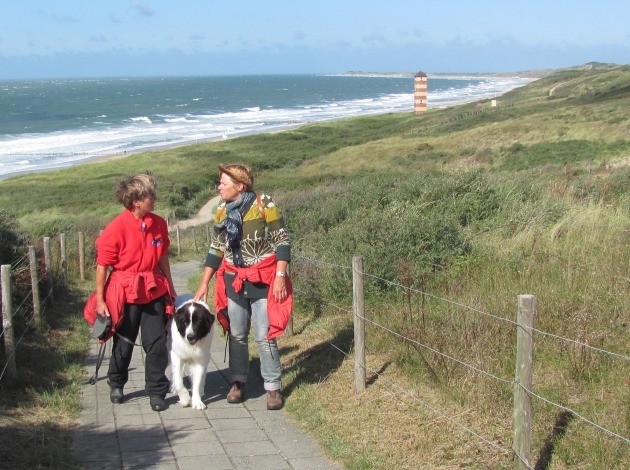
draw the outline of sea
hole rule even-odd
[[[67,167],[103,157],[138,153],[142,151],[205,141],[230,139],[248,134],[282,130],[310,123],[360,116],[413,111],[414,79],[412,75],[372,74],[339,74],[335,75],[274,75],[52,79],[24,80],[0,80],[0,180],[13,175]],[[427,108],[441,108],[496,97],[510,90],[528,84],[532,79],[518,77],[428,76]]]

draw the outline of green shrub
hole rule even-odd
[[[0,210],[0,264],[10,264],[24,257],[27,252],[27,236],[19,229],[17,221],[14,215],[5,210]]]
[[[373,175],[336,182],[326,187],[285,196],[288,228],[304,254],[317,253],[316,258],[350,267],[352,255],[363,255],[365,268],[377,278],[415,284],[431,273],[450,263],[469,249],[464,232],[465,227],[483,220],[496,212],[499,207],[499,194],[492,181],[480,172],[464,172],[454,178],[444,174],[418,173],[401,179],[400,175]],[[321,294],[338,298],[348,293],[347,287],[351,281],[351,272],[336,270],[328,271],[322,270],[315,273],[317,277],[311,283],[318,283]],[[370,287],[375,293],[388,288],[387,282],[377,281]],[[346,197],[350,193],[361,197]]]

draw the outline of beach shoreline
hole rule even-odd
[[[270,93],[279,93],[268,105],[262,106],[262,100],[256,99],[261,106],[250,106],[254,104],[235,95],[233,99],[244,107],[230,111],[217,107],[197,104],[205,99],[208,90],[197,88],[198,94],[188,94],[180,104],[170,104],[170,113],[160,108],[145,108],[118,119],[108,117],[107,104],[95,109],[96,117],[88,117],[89,124],[85,129],[77,127],[41,134],[33,133],[17,138],[7,133],[7,139],[0,140],[0,181],[27,175],[66,169],[85,164],[105,162],[154,151],[161,151],[197,144],[204,144],[256,134],[282,132],[312,124],[380,114],[413,112],[413,94],[408,93],[408,85],[375,85],[373,81],[358,81],[350,78],[343,82],[346,87],[341,99],[323,99],[320,88],[330,83],[325,80],[318,82],[319,78],[308,77],[302,84],[310,87],[312,104],[304,104],[302,95],[289,88],[286,81],[278,83],[270,79],[266,89]],[[532,80],[512,77],[503,79],[495,77],[488,81],[472,79],[472,74],[462,74],[457,77],[464,85],[447,84],[431,95],[429,108],[447,108],[497,96]],[[180,96],[167,94],[150,97],[161,102],[167,95],[169,103]],[[368,90],[369,98],[357,98],[354,89]],[[188,107],[193,105],[205,112],[198,114]],[[284,101],[286,93],[293,93],[288,101]],[[338,90],[333,88],[330,95],[334,97]],[[218,85],[214,80],[207,85]],[[115,82],[111,87],[120,86]]]
[[[158,144],[141,149],[135,150],[125,151],[121,153],[108,153],[100,155],[92,155],[78,161],[70,163],[59,164],[48,168],[44,167],[20,170],[4,174],[0,174],[0,184],[5,180],[10,178],[47,172],[63,170],[82,165],[86,165],[106,162],[121,159],[148,152],[169,150],[194,145],[207,144],[258,134],[271,134],[291,130],[314,123],[303,122],[305,123],[291,124],[279,129],[269,129],[253,130],[240,133],[231,137],[211,137],[204,139],[197,139],[185,142],[179,142],[171,144]],[[337,119],[330,119],[334,121],[353,118],[351,117],[344,117]]]

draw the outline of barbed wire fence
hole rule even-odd
[[[4,363],[0,369],[0,383],[4,380],[14,380],[17,375],[16,357],[19,346],[31,329],[41,327],[43,316],[47,307],[53,300],[53,278],[50,244],[50,237],[44,237],[39,259],[37,255],[38,251],[34,245],[28,246],[28,256],[19,259],[8,265],[2,265],[0,269],[2,330],[0,332],[0,339],[4,345]],[[21,332],[17,338],[15,332],[16,320],[21,320]],[[60,242],[59,259],[66,259],[62,253],[65,246],[61,237]],[[61,278],[67,280],[67,273]],[[14,299],[14,290],[18,298]],[[14,300],[18,302],[14,309]],[[42,255],[45,256],[42,264]]]
[[[515,468],[533,468],[531,453],[531,440],[532,418],[531,400],[535,399],[577,419],[596,430],[626,445],[630,444],[630,438],[610,429],[571,407],[549,398],[532,388],[533,356],[533,336],[537,334],[564,343],[585,348],[593,352],[626,362],[630,361],[630,356],[621,353],[600,348],[579,340],[548,332],[532,326],[535,315],[535,297],[531,295],[520,295],[517,299],[517,320],[511,320],[466,304],[437,296],[363,271],[362,262],[355,264],[362,257],[353,257],[353,267],[324,262],[310,257],[294,257],[294,263],[318,265],[319,269],[344,270],[352,273],[353,283],[353,294],[352,307],[341,306],[314,293],[317,289],[299,285],[293,289],[298,293],[353,317],[355,333],[354,351],[347,351],[332,342],[332,347],[355,361],[355,393],[362,393],[366,382],[365,375],[367,371],[390,384],[443,419],[467,432],[493,449],[513,455]],[[404,343],[430,352],[467,369],[487,379],[512,388],[514,408],[513,443],[512,449],[507,449],[495,440],[483,436],[480,432],[426,403],[410,391],[395,383],[378,371],[367,368],[365,361],[365,331],[361,323],[366,324]],[[515,366],[515,378],[503,377],[470,363],[465,359],[459,358],[403,334],[391,327],[369,318],[364,312],[362,301],[362,283],[367,278],[400,290],[412,292],[461,309],[515,329],[519,342],[529,342],[529,350],[521,350],[521,344],[517,349],[517,362]],[[357,328],[364,337],[357,339]]]
[[[322,306],[333,308],[352,319],[355,331],[353,352],[331,342],[330,346],[348,358],[354,358],[355,392],[360,394],[365,390],[366,373],[383,380],[434,414],[469,434],[494,451],[513,456],[516,468],[534,469],[531,454],[531,421],[514,419],[514,441],[511,449],[439,409],[423,400],[413,392],[391,380],[380,371],[367,367],[365,359],[365,325],[406,344],[427,351],[486,379],[511,388],[514,395],[514,416],[520,415],[531,419],[531,400],[546,404],[581,421],[596,430],[626,445],[630,444],[630,437],[611,429],[564,403],[559,402],[534,389],[531,384],[532,364],[532,350],[520,353],[530,365],[516,364],[515,369],[526,369],[529,376],[504,377],[424,342],[400,332],[394,327],[375,320],[365,313],[363,287],[366,279],[398,290],[412,293],[461,310],[515,330],[515,336],[532,339],[535,335],[588,350],[615,360],[630,362],[630,356],[617,351],[610,351],[579,340],[539,329],[534,326],[535,310],[535,296],[518,296],[516,311],[523,312],[522,303],[529,303],[530,323],[523,323],[522,317],[513,320],[446,298],[365,272],[362,267],[362,257],[353,257],[353,267],[302,256],[295,256],[292,270],[298,271],[308,266],[345,272],[351,275],[353,281],[351,306],[343,305],[320,296],[318,287],[294,282],[295,293]],[[2,267],[0,280],[2,284],[2,307],[3,329],[0,336],[5,345],[5,363],[0,370],[0,382],[14,376],[14,362],[18,347],[29,330],[36,327],[46,307],[54,301],[53,286],[54,273],[62,287],[67,283],[69,266],[77,278],[84,279],[85,273],[95,266],[95,247],[96,233],[77,233],[59,235],[55,257],[51,256],[50,237],[44,237],[42,248],[29,247],[29,255]],[[176,243],[171,244],[171,254],[176,262],[178,256],[204,257],[207,247],[208,227],[199,227],[176,231]],[[28,280],[27,271],[31,273],[30,288],[17,302],[17,308],[14,308],[10,285],[14,283],[26,285]],[[19,316],[23,322],[22,334],[16,340],[10,324]],[[36,293],[44,291],[44,298],[38,302]],[[38,313],[38,303],[45,308]],[[40,252],[40,261],[34,255]],[[72,248],[68,250],[68,239]],[[38,272],[44,273],[40,278]]]

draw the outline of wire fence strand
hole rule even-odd
[[[490,313],[466,304],[448,299],[411,287],[365,272],[359,273],[366,277],[380,281],[391,286],[406,290],[458,307],[477,313],[514,326],[519,326],[558,340],[587,348],[591,350],[612,356],[623,360],[630,361],[630,355],[623,354],[599,348],[583,342],[538,329],[519,325],[516,321]],[[305,260],[312,264],[337,268],[351,271],[352,267],[332,263],[304,257],[297,256],[296,259]]]
[[[507,449],[481,435],[476,431],[465,425],[433,406],[418,397],[408,390],[377,371],[368,368],[364,365],[360,366],[366,371],[377,376],[413,400],[440,417],[462,429],[495,449],[507,454],[514,454],[513,450]],[[350,357],[350,355],[332,342],[328,342],[331,346],[347,357]],[[525,461],[522,462],[529,468],[533,470]]]
[[[446,299],[381,278],[362,271],[363,276],[379,280],[393,286],[413,291],[459,307],[467,309],[509,324],[546,335],[556,339],[584,346],[596,351],[626,360],[630,359],[626,356],[599,348],[574,340],[533,328],[519,325],[518,322],[485,312],[479,309],[457,302]],[[358,315],[362,320],[402,340],[426,349],[472,370],[484,376],[505,384],[515,385],[516,381],[503,378],[482,369],[415,340],[399,333],[379,323],[364,316]],[[629,439],[586,418],[570,408],[555,403],[529,390],[525,389],[531,395],[561,410],[574,414],[585,422],[601,430],[610,436],[621,440],[626,443],[630,443]],[[317,300],[347,313],[354,313],[335,305],[318,296],[311,296],[318,299]],[[329,263],[321,263],[325,265],[333,266]],[[519,387],[524,388],[520,383]],[[522,460],[520,456],[517,457]]]

